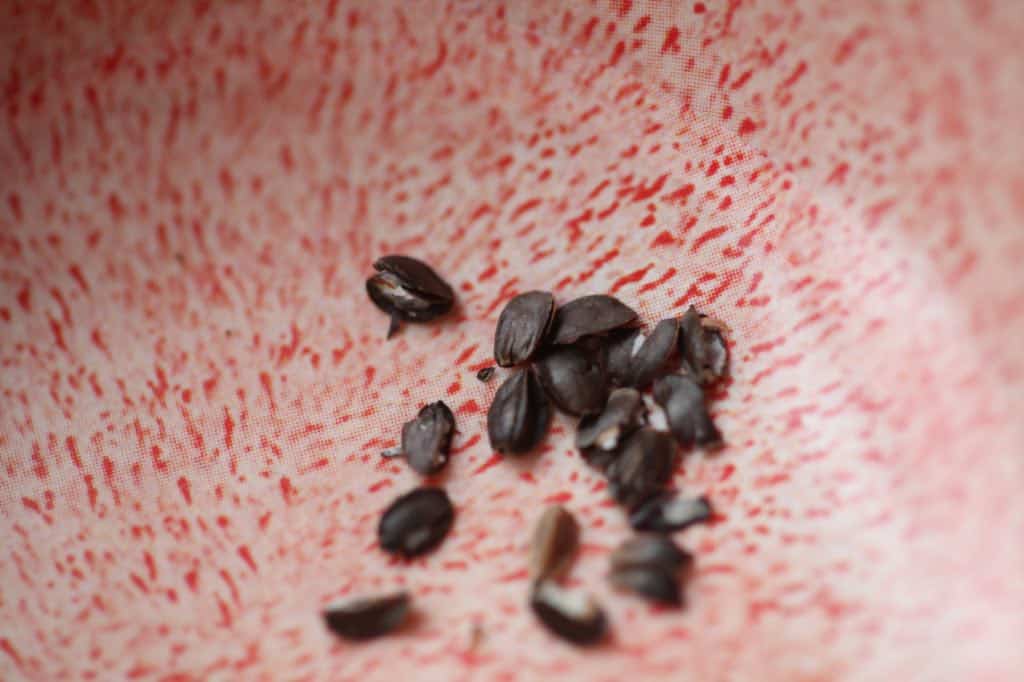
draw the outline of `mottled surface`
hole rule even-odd
[[[1024,495],[1024,343],[1024,133],[1021,122],[1024,15],[1018,2],[634,1],[439,2],[149,3],[4,2],[0,14],[0,678],[15,680],[623,680],[1014,680],[1024,666]],[[572,447],[572,423],[560,417],[539,457],[500,462],[487,447],[484,412],[500,381],[481,384],[472,375],[491,362],[492,330],[503,301],[528,288],[551,289],[560,302],[585,293],[615,293],[651,322],[695,304],[731,325],[733,379],[716,392],[715,413],[730,445],[717,456],[687,458],[678,485],[711,498],[718,522],[687,530],[679,540],[697,558],[683,613],[660,611],[605,585],[608,554],[626,535],[626,521]],[[374,546],[379,511],[418,480],[402,463],[378,458],[422,404],[440,398],[455,410],[459,430],[443,480],[459,514],[438,552],[404,565]],[[526,543],[539,508],[561,502],[581,521],[583,548],[570,580],[606,605],[612,634],[606,646],[583,653],[550,638],[527,611]],[[362,288],[376,256],[404,251],[425,259],[455,287],[460,302],[451,318],[383,340],[387,323]],[[356,646],[331,639],[318,614],[332,599],[410,588],[420,613],[404,635]]]

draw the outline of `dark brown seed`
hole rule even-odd
[[[640,388],[647,386],[661,371],[675,351],[679,330],[679,321],[673,318],[660,321],[632,357],[629,378],[630,385]]]
[[[411,599],[405,591],[381,597],[361,598],[327,606],[322,613],[327,627],[338,636],[351,640],[365,640],[381,636],[394,631],[403,623],[409,611]]]
[[[712,512],[709,502],[705,497],[693,498],[678,497],[674,495],[663,495],[649,500],[635,509],[630,515],[629,520],[632,527],[637,530],[665,533],[682,530],[688,526],[708,520]]]
[[[680,320],[679,346],[684,372],[694,377],[700,384],[710,384],[725,376],[728,370],[728,351],[723,332],[724,325],[698,313],[692,305]]]
[[[536,582],[551,578],[556,578],[563,574],[571,564],[577,550],[579,537],[579,527],[574,517],[564,507],[557,505],[546,508],[535,527],[530,547],[528,565],[531,580]]]
[[[628,385],[631,381],[632,363],[633,356],[644,340],[640,329],[633,329],[615,330],[608,335],[606,350],[606,369],[611,383],[620,386]]]
[[[706,351],[704,375],[712,382],[725,377],[728,372],[729,357],[727,344],[721,331],[713,328],[707,328],[705,333]]]
[[[547,432],[551,414],[547,398],[537,379],[529,368],[524,368],[517,371],[498,388],[488,412],[487,421],[488,433],[492,448],[499,452],[510,454],[518,454],[527,452],[535,448]]]
[[[678,575],[650,566],[631,566],[614,571],[609,574],[609,580],[613,587],[620,590],[630,591],[651,601],[672,606],[678,606],[682,603]]]
[[[451,527],[454,516],[454,510],[445,490],[425,487],[416,489],[395,499],[381,517],[378,527],[378,537],[381,547],[387,552],[409,558],[424,554],[438,545],[443,539]]]
[[[619,388],[612,391],[603,410],[599,414],[584,416],[579,423],[576,436],[576,447],[587,454],[590,450],[598,450],[604,453],[612,453],[617,451],[622,441],[643,424],[644,403],[639,392],[631,388]],[[596,457],[601,453],[591,453]]]
[[[378,272],[366,280],[366,290],[373,303],[391,317],[388,338],[396,331],[400,320],[423,322],[432,320],[448,312],[454,303],[454,291],[427,264],[409,257],[394,255],[383,257],[374,263],[374,267]]]
[[[636,312],[614,297],[606,295],[589,295],[574,300],[560,307],[556,312],[551,332],[551,343],[560,345],[574,343],[584,336],[607,333],[615,329],[632,324],[637,318]]]
[[[644,426],[628,439],[620,455],[612,461],[606,472],[609,483],[609,489],[614,499],[628,508],[632,508],[660,492],[671,478],[675,463],[675,445],[669,435]]]
[[[613,553],[611,557],[611,565],[612,571],[637,566],[654,567],[673,574],[677,573],[692,562],[692,555],[678,547],[669,536],[659,533],[641,533],[630,538],[621,544]]]
[[[522,363],[531,359],[543,342],[550,328],[554,315],[554,298],[550,293],[541,291],[531,291],[514,297],[505,307],[499,317],[495,333],[494,356],[498,366],[507,367]]]
[[[490,366],[482,369],[477,372],[476,377],[480,382],[486,383],[490,381],[496,371],[494,366]]]
[[[599,357],[584,351],[580,346],[557,346],[544,353],[534,364],[541,384],[547,394],[558,408],[565,412],[576,416],[599,412],[603,407],[608,396],[608,386],[607,377]]]
[[[402,431],[402,449],[411,468],[421,474],[430,475],[439,472],[447,463],[451,440],[455,425],[454,415],[444,402],[438,401],[422,408],[415,419],[411,420],[404,425]]]
[[[567,590],[550,581],[544,581],[534,586],[530,596],[530,606],[541,623],[552,633],[565,640],[578,645],[587,645],[596,643],[604,636],[607,626],[607,620],[601,607],[586,593]]]
[[[722,442],[721,434],[708,414],[703,390],[694,378],[688,375],[671,374],[659,378],[655,383],[653,393],[655,401],[663,407],[669,427],[679,443],[684,447],[698,446],[712,448],[720,446]]]

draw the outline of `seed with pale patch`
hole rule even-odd
[[[575,557],[579,540],[579,527],[573,515],[559,504],[545,509],[535,527],[530,546],[528,564],[531,581],[540,581],[550,578],[556,578],[565,573]]]
[[[490,406],[487,417],[487,429],[492,448],[497,451],[508,454],[519,454],[527,452],[535,448],[546,433],[550,422],[551,412],[547,397],[530,368],[523,368],[518,370],[499,387]]]
[[[453,290],[430,266],[414,258],[398,255],[390,255],[378,259],[374,264],[377,273],[366,280],[367,293],[375,305],[391,317],[391,326],[388,333],[389,338],[397,329],[399,321],[427,322],[447,313],[453,307],[455,296]]]
[[[704,391],[694,378],[688,375],[670,374],[659,378],[655,383],[653,391],[654,399],[664,410],[669,427],[679,443],[684,447],[699,446],[707,448],[719,447],[722,443],[721,434],[713,422],[706,407]]]
[[[444,467],[448,460],[450,445],[455,426],[454,414],[442,400],[423,407],[415,418],[404,425],[402,431],[402,449],[411,468],[423,475],[433,475]]]
[[[477,372],[476,377],[478,381],[485,383],[489,382],[493,376],[495,372],[495,366],[489,366],[481,369]]]
[[[383,596],[352,599],[327,606],[322,613],[326,625],[335,634],[348,640],[366,640],[388,634],[398,629],[405,620],[410,609],[411,598],[405,591]]]
[[[674,317],[659,322],[651,333],[633,354],[630,363],[629,384],[640,389],[650,384],[663,369],[675,352],[679,333],[679,322]]]
[[[680,584],[680,572],[692,565],[692,556],[682,550],[667,536],[659,534],[640,534],[626,541],[612,554],[609,580],[616,589],[631,591],[649,600],[669,605],[678,605],[682,603]]]
[[[644,567],[627,567],[610,573],[608,577],[612,586],[617,589],[632,592],[649,600],[672,606],[680,605],[682,601],[678,577],[656,568]]]
[[[636,312],[614,297],[606,295],[589,295],[571,301],[557,309],[551,332],[551,344],[571,344],[585,336],[607,333],[615,329],[632,324],[637,318]]]
[[[701,384],[710,384],[725,376],[728,371],[728,351],[724,335],[726,327],[721,323],[698,313],[691,305],[680,320],[679,348],[682,359],[681,363],[686,373],[692,376]]]
[[[632,511],[629,518],[631,526],[637,530],[667,533],[681,530],[691,525],[706,521],[711,517],[712,509],[706,497],[691,498],[667,494],[650,499]]]
[[[626,386],[631,383],[632,363],[633,354],[642,346],[645,339],[640,329],[634,328],[615,330],[609,334],[606,341],[605,362],[609,380],[613,385]]]
[[[608,382],[600,357],[593,353],[588,352],[582,347],[565,345],[552,348],[543,354],[535,363],[538,377],[545,391],[555,405],[564,412],[576,416],[599,412],[603,407],[608,396]]]
[[[454,509],[445,491],[439,488],[422,487],[401,496],[392,502],[382,515],[378,527],[378,539],[381,546],[387,552],[409,558],[421,555],[436,547],[444,538],[452,526],[454,515]]]
[[[632,508],[660,492],[671,478],[675,463],[675,444],[669,435],[644,427],[635,432],[626,442],[622,452],[611,462],[606,472],[609,483],[609,491],[614,499],[628,508]]]
[[[629,435],[643,424],[644,403],[639,392],[631,388],[619,388],[612,391],[603,410],[599,414],[584,416],[579,423],[576,436],[576,445],[588,463],[602,471],[606,468],[618,453],[620,446]]]
[[[540,347],[546,337],[554,317],[554,298],[550,293],[541,291],[531,291],[519,295],[510,300],[501,313],[496,327],[494,345],[494,357],[499,366],[507,367],[529,361]]]
[[[607,620],[603,610],[591,596],[583,592],[569,590],[561,587],[549,580],[537,583],[531,591],[529,603],[531,608],[538,619],[550,632],[567,641],[579,645],[594,644],[603,638],[607,628]]]

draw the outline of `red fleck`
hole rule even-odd
[[[475,470],[473,471],[473,475],[477,475],[482,473],[496,465],[503,460],[501,455],[496,453],[492,456]]]
[[[680,205],[684,205],[688,199],[689,196],[694,192],[695,188],[694,183],[687,183],[671,193],[663,197],[664,202],[677,203]]]
[[[82,470],[82,462],[79,455],[76,442],[73,436],[68,436],[66,439],[65,444],[71,459],[74,464],[78,469]]]
[[[750,134],[756,131],[757,127],[756,123],[748,117],[743,120],[739,128],[738,133],[741,135],[745,135]]]
[[[224,439],[226,448],[231,448],[233,440],[233,432],[235,424],[234,420],[232,419],[227,407],[225,405],[224,410],[224,426],[225,434]]]
[[[188,586],[193,592],[197,592],[198,582],[198,575],[196,570],[189,570],[185,575],[185,581]]]
[[[805,61],[801,61],[797,66],[793,73],[779,86],[784,89],[788,88],[797,82],[807,71],[807,64]]]
[[[247,545],[242,545],[237,550],[238,554],[253,572],[257,572],[257,568],[250,551]]]
[[[634,27],[632,32],[637,33],[642,32],[649,24],[652,18],[648,15],[644,15],[646,16],[641,17]]]
[[[93,483],[93,476],[88,474],[84,475],[84,481],[86,485],[88,497],[91,509],[95,510],[96,502],[98,498],[98,492]]]
[[[259,527],[261,531],[265,531],[269,524],[272,515],[271,512],[266,512],[262,515],[261,515],[258,521]]]
[[[552,494],[543,499],[543,503],[548,504],[560,504],[565,503],[571,500],[573,496],[571,492],[567,491],[563,491],[563,492]]]
[[[672,25],[666,33],[664,41],[661,47],[661,53],[664,54],[670,51],[675,52],[680,52],[680,47],[679,42],[680,32],[678,28]]]
[[[847,162],[842,162],[837,165],[827,179],[825,184],[843,184],[850,167]]]
[[[637,291],[638,294],[642,294],[654,289],[667,281],[676,274],[677,270],[673,267],[670,267],[664,272],[662,276],[655,280],[641,286]]]
[[[653,264],[649,264],[641,268],[619,278],[611,287],[610,292],[613,294],[626,285],[635,282],[642,280],[647,273],[653,266]]]
[[[470,358],[477,349],[479,344],[475,344],[469,347],[468,347],[462,351],[458,357],[455,362],[456,365],[461,365],[470,359]]]
[[[81,270],[77,264],[72,264],[69,269],[69,273],[84,292],[88,294],[90,290],[88,285],[82,274]]]
[[[482,411],[478,403],[474,399],[469,399],[455,410],[457,414],[475,414]]]
[[[273,395],[270,375],[266,372],[261,372],[259,375],[261,385],[269,400],[271,409],[275,409],[275,405]],[[368,372],[373,368],[368,368]],[[370,375],[370,379],[372,380],[372,375]]]
[[[178,478],[177,484],[182,495],[187,504],[191,505],[192,501],[190,489],[190,484],[188,480],[184,475]]]
[[[287,476],[282,476],[279,483],[282,496],[286,504],[291,504],[292,497],[294,490],[290,480]]]
[[[446,390],[448,395],[453,395],[457,393],[461,388],[461,383],[457,380],[449,385]]]
[[[115,222],[119,221],[123,218],[125,210],[123,205],[117,195],[112,193],[108,198],[108,204],[111,215]]]
[[[696,2],[693,7],[693,12],[696,14],[703,14],[706,10],[704,3],[700,2]]]
[[[67,353],[68,350],[65,344],[63,336],[62,328],[59,322],[47,313],[48,319],[52,333],[53,333],[56,346]]]
[[[662,246],[672,246],[678,244],[679,240],[674,237],[670,231],[664,229],[651,243],[651,248]]]
[[[33,471],[38,478],[42,480],[46,479],[48,475],[48,469],[42,457],[39,444],[37,442],[33,444],[31,457],[34,464]]]
[[[706,231],[695,240],[691,248],[691,253],[695,253],[707,242],[715,239],[725,233],[726,233],[728,228],[725,226],[720,226]]]
[[[635,202],[645,201],[649,199],[662,189],[668,177],[669,173],[665,173],[657,178],[649,188],[643,183],[637,189],[632,200]]]

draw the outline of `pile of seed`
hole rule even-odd
[[[536,449],[547,435],[553,408],[578,419],[575,443],[586,463],[605,476],[611,497],[622,506],[635,533],[612,554],[608,576],[611,586],[668,606],[683,604],[681,586],[694,561],[668,535],[711,516],[707,499],[681,496],[668,488],[682,449],[721,447],[723,439],[708,412],[705,389],[727,375],[729,359],[724,325],[689,308],[681,317],[661,320],[645,335],[635,311],[612,295],[588,295],[558,306],[549,292],[531,291],[511,298],[499,316],[494,339],[494,362],[510,372],[496,392],[486,418],[491,448],[507,456],[520,456]],[[537,524],[530,547],[528,604],[540,622],[553,633],[577,645],[599,642],[608,627],[604,612],[591,596],[567,589],[559,582],[570,569],[579,541],[580,527],[569,511],[557,506],[546,509]],[[426,322],[447,313],[455,302],[452,290],[428,265],[407,256],[386,256],[373,265],[378,272],[366,281],[370,299],[390,316],[389,339],[403,321]],[[423,486],[401,495],[386,508],[377,527],[381,549],[405,558],[420,556],[440,544],[452,525],[455,510],[443,488]],[[426,404],[401,430],[401,445],[381,454],[404,458],[412,470],[429,477],[445,467],[456,422],[445,402]],[[368,639],[399,629],[410,609],[411,598],[407,591],[377,597],[352,600],[325,609],[324,618],[332,632],[349,639]],[[487,367],[476,375],[482,381],[491,380],[496,368]]]

